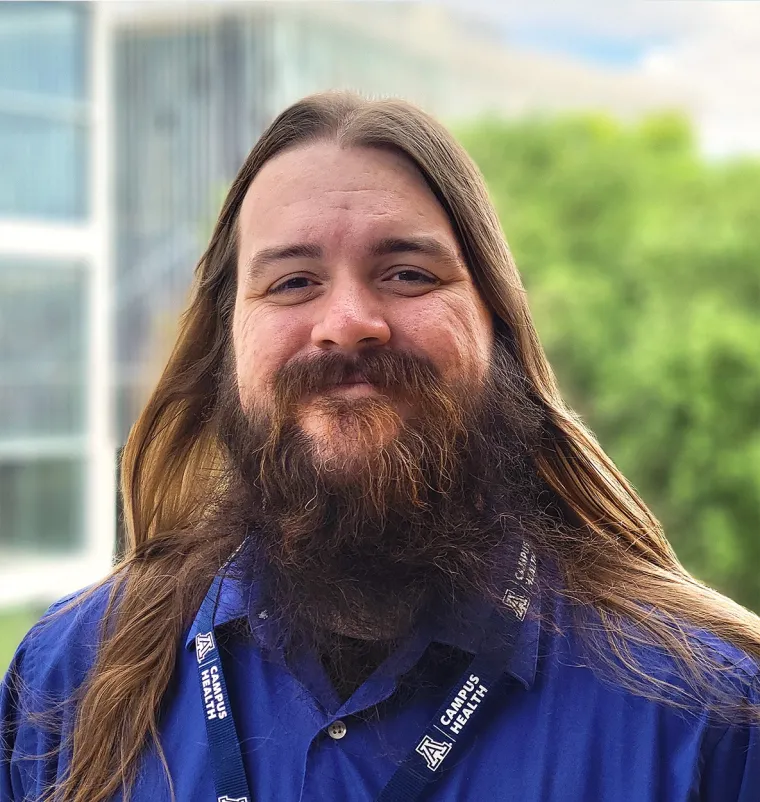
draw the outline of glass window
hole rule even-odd
[[[74,99],[85,99],[87,92],[87,71],[88,21],[86,5],[52,2],[2,2],[0,6],[0,91],[5,90]]]
[[[63,221],[74,218],[83,218],[87,213],[87,178],[88,174],[87,129],[80,124],[48,118],[4,113],[0,103],[0,215],[43,218]]]
[[[20,438],[80,435],[84,434],[87,372],[87,272],[84,265],[43,265],[15,260],[11,262],[0,259],[0,441]]]
[[[89,38],[87,4],[53,3],[0,2],[0,215],[66,221],[86,218],[88,211],[89,88],[88,84]]]
[[[85,531],[84,509],[85,487],[85,462],[81,459],[62,458],[54,459],[47,458],[33,459],[26,458],[17,460],[0,459],[0,558],[19,553],[37,553],[43,556],[70,551],[81,545]]]

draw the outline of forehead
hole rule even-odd
[[[242,205],[239,219],[240,253],[243,258],[256,248],[282,244],[284,240],[318,240],[324,246],[349,246],[372,236],[426,234],[445,239],[456,248],[456,240],[448,217],[418,170],[409,159],[392,151],[360,147],[343,148],[333,142],[318,142],[283,152],[266,163],[249,187]]]

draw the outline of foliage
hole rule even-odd
[[[599,116],[513,122],[484,120],[461,131],[460,138],[484,173],[524,279],[539,332],[567,399],[591,426],[610,455],[660,517],[680,558],[698,577],[760,612],[760,214],[760,161],[710,163],[700,157],[687,124],[677,116],[663,115],[629,128]]]
[[[40,610],[23,609],[7,610],[0,614],[0,679],[1,679],[12,659],[15,649],[26,633],[41,616]]]

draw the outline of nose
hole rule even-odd
[[[324,350],[342,350],[348,352],[355,352],[371,346],[379,346],[387,344],[391,336],[390,327],[383,313],[381,302],[373,296],[372,290],[356,281],[351,281],[340,285],[336,284],[325,298],[321,313],[312,330],[312,345]]]

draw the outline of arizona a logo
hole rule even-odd
[[[443,743],[436,741],[426,734],[415,750],[419,754],[425,759],[428,769],[432,771],[436,771],[452,747],[452,743],[443,742]]]
[[[503,598],[506,606],[510,608],[515,615],[520,621],[524,620],[530,604],[530,600],[528,597],[515,593],[508,589]]]
[[[213,635],[210,631],[209,633],[200,633],[196,635],[195,644],[196,642],[196,654],[198,663],[202,662],[211,650],[212,651],[215,647]],[[230,802],[238,802],[235,800],[230,800]]]

